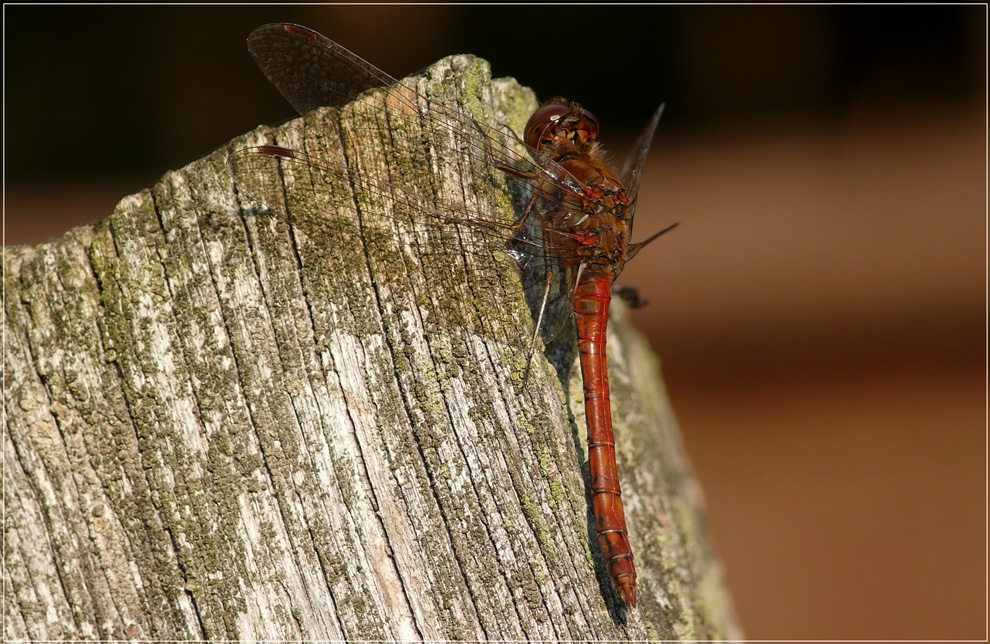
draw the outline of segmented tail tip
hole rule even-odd
[[[616,587],[619,595],[619,596],[628,608],[632,609],[636,607],[636,589],[634,585],[628,584],[622,584]]]

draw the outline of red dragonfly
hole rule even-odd
[[[575,103],[556,98],[537,109],[525,127],[523,142],[530,156],[521,153],[515,136],[478,123],[455,107],[429,102],[410,86],[381,71],[338,44],[309,29],[291,24],[268,24],[252,32],[247,44],[261,70],[302,115],[320,106],[340,106],[355,100],[368,101],[369,108],[381,110],[382,100],[360,95],[370,88],[386,88],[387,100],[418,122],[469,143],[458,150],[503,171],[507,178],[528,183],[528,204],[516,223],[508,224],[473,212],[465,203],[427,203],[410,188],[369,177],[361,179],[373,190],[385,191],[425,228],[457,226],[473,229],[482,239],[493,240],[518,258],[541,258],[546,267],[560,266],[557,272],[547,268],[536,327],[539,334],[552,282],[561,277],[573,304],[583,378],[594,516],[601,554],[621,600],[630,608],[636,605],[636,573],[624,515],[616,462],[605,349],[607,319],[613,283],[627,261],[671,226],[640,243],[631,243],[632,221],[645,158],[663,107],[657,110],[620,176],[604,160],[597,141],[599,123],[592,114]],[[238,185],[274,211],[287,214],[285,191],[330,189],[350,180],[352,170],[292,149],[267,145],[237,150],[228,157],[227,169]],[[287,166],[305,172],[308,180],[291,183],[279,180]]]

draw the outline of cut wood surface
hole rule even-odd
[[[421,175],[425,200],[458,198],[511,222],[512,204],[495,174],[438,155],[427,164],[413,164],[394,141],[408,135],[349,108],[320,110],[276,129],[262,128],[121,201],[114,213],[96,225],[75,228],[50,244],[4,248],[4,634],[6,639],[347,639],[612,640],[724,638],[738,633],[704,529],[700,493],[687,464],[655,359],[614,303],[609,355],[620,473],[638,574],[639,607],[628,612],[619,602],[598,553],[590,511],[581,382],[575,367],[564,382],[541,353],[523,382],[533,323],[515,263],[503,252],[443,252],[396,234],[389,196],[345,182],[325,200],[323,220],[287,222],[235,187],[223,167],[229,150],[265,142],[325,153],[343,139],[347,159],[387,176]],[[434,65],[418,82],[431,101],[454,101],[484,123],[520,130],[536,100],[513,80],[490,80],[487,65],[473,57],[453,57]]]

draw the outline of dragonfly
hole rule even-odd
[[[386,192],[426,228],[456,227],[470,229],[480,238],[501,246],[520,262],[537,257],[545,268],[532,347],[543,324],[552,284],[562,284],[572,307],[583,379],[593,511],[600,553],[620,599],[628,608],[636,607],[636,570],[623,508],[612,424],[606,354],[606,330],[613,285],[627,261],[676,223],[635,244],[631,242],[633,219],[646,156],[662,112],[661,104],[638,142],[620,174],[605,159],[598,141],[599,123],[593,114],[574,102],[556,98],[541,105],[529,119],[522,136],[478,122],[454,105],[427,101],[409,81],[399,81],[323,35],[300,25],[280,23],[261,26],[250,34],[247,46],[262,71],[299,113],[366,100],[371,109],[382,109],[381,99],[367,99],[369,89],[380,89],[401,114],[468,143],[457,149],[500,170],[507,177],[526,184],[528,197],[519,217],[510,224],[472,209],[467,203],[426,201],[409,187],[370,176],[363,179],[371,189]],[[275,212],[288,215],[288,190],[330,190],[351,180],[352,168],[293,149],[272,144],[239,149],[228,155],[227,169],[237,185]],[[292,183],[281,181],[282,173],[289,167],[303,170],[311,180]]]

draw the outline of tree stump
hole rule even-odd
[[[343,187],[329,198],[325,222],[286,222],[236,190],[223,165],[229,150],[266,141],[308,149],[345,131],[378,156],[381,173],[422,173],[425,191],[450,188],[511,220],[511,203],[491,178],[448,158],[428,167],[410,167],[364,135],[381,129],[344,110],[320,110],[275,129],[261,128],[120,202],[112,216],[36,247],[7,247],[4,259],[4,586],[6,639],[709,639],[738,634],[700,516],[701,496],[683,456],[678,430],[649,348],[625,323],[619,303],[609,337],[618,456],[631,539],[639,573],[639,608],[628,612],[619,602],[599,556],[590,512],[582,392],[576,367],[564,383],[541,353],[522,382],[534,322],[521,291],[518,269],[508,256],[431,253],[347,213],[389,208],[386,197]],[[430,100],[454,100],[483,122],[521,129],[536,99],[512,80],[491,80],[485,62],[464,55],[439,62],[417,81]]]

